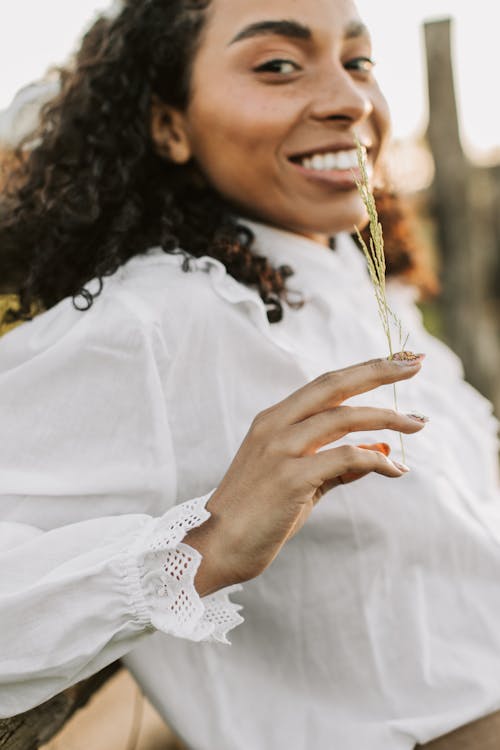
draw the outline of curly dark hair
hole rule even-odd
[[[293,272],[287,267],[273,268],[266,258],[252,252],[253,234],[234,220],[230,206],[214,190],[195,181],[192,165],[178,166],[157,155],[149,128],[153,96],[183,110],[190,98],[190,66],[200,40],[209,0],[124,0],[122,12],[114,20],[100,16],[85,36],[73,63],[61,72],[61,93],[44,107],[39,131],[31,137],[31,147],[18,150],[18,165],[11,173],[0,210],[0,261],[3,279],[19,297],[20,309],[10,315],[28,319],[34,307],[48,308],[70,295],[79,308],[89,308],[95,296],[85,286],[94,277],[101,281],[131,257],[159,245],[167,254],[185,249],[192,256],[210,255],[222,262],[232,277],[257,289],[266,306],[270,322],[281,320],[284,301],[295,304],[287,295],[286,278]],[[388,271],[409,272],[417,266],[417,250],[400,234],[396,247],[387,236]]]

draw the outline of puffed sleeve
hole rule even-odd
[[[226,632],[241,620],[225,589],[200,600],[193,583],[201,555],[182,541],[186,533],[210,517],[205,507],[210,494],[175,506],[177,488],[174,453],[162,387],[169,359],[157,324],[137,318],[117,302],[102,296],[87,313],[76,312],[68,300],[0,339],[0,717],[16,715],[44,701],[120,657],[154,630],[194,640],[226,640]]]

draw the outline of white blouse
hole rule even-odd
[[[193,750],[407,750],[500,707],[500,514],[496,424],[488,402],[463,380],[458,358],[423,329],[411,289],[393,281],[390,299],[410,336],[408,347],[428,354],[420,375],[398,386],[399,410],[427,413],[432,420],[420,434],[403,438],[410,473],[395,481],[374,474],[330,492],[268,570],[231,597],[244,607],[245,623],[231,633],[231,648],[219,643],[241,619],[226,590],[200,600],[191,582],[201,557],[182,541],[187,530],[206,520],[205,502],[227,469],[254,416],[322,372],[388,353],[363,257],[347,234],[338,237],[334,252],[304,238],[249,222],[261,253],[296,270],[288,286],[302,292],[306,304],[298,311],[286,307],[282,322],[270,326],[260,296],[228,276],[222,264],[210,258],[192,259],[190,273],[182,271],[182,257],[153,250],[130,261],[110,278],[89,312],[77,312],[68,299],[0,339],[0,717],[20,713],[122,656],[152,702]],[[390,442],[394,458],[401,459],[397,432],[349,434],[342,443]],[[352,398],[349,403],[393,406],[391,386]]]

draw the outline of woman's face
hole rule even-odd
[[[182,118],[191,153],[212,186],[234,205],[239,214],[310,236],[322,237],[342,231],[352,231],[353,225],[365,223],[365,211],[354,181],[356,170],[355,135],[367,149],[369,169],[373,171],[388,133],[389,121],[386,103],[374,78],[369,36],[351,0],[212,0],[200,46],[194,61],[191,100]]]

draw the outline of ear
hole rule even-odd
[[[176,164],[184,164],[188,162],[192,155],[190,141],[188,137],[183,113],[160,100],[157,96],[153,96],[151,111],[151,134],[158,154],[164,158]]]

